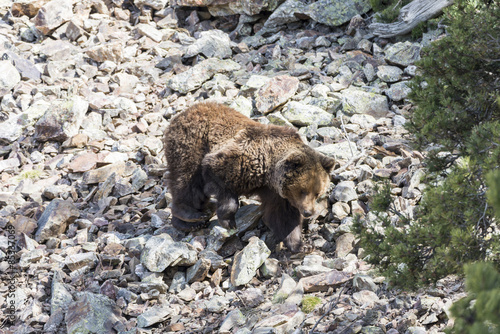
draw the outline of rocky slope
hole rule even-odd
[[[435,288],[411,294],[389,289],[384,278],[367,265],[350,229],[355,213],[370,217],[369,200],[375,183],[390,180],[399,211],[411,215],[421,196],[422,154],[413,150],[403,125],[409,112],[407,81],[418,71],[414,64],[422,47],[443,32],[426,33],[421,41],[377,39],[366,27],[367,15],[331,22],[323,18],[333,10],[333,1],[305,3],[291,0],[264,8],[247,7],[253,2],[233,1],[239,6],[210,8],[172,7],[165,1],[100,1],[42,0],[4,1],[0,1],[0,92],[0,256],[0,302],[4,333],[289,333],[438,333],[451,323],[447,315],[451,303],[463,295],[461,281],[451,277],[440,281]],[[293,255],[273,245],[271,235],[260,221],[259,205],[254,199],[242,199],[237,231],[226,231],[214,221],[210,228],[187,235],[170,226],[169,195],[162,178],[165,171],[161,137],[171,117],[193,103],[208,100],[222,102],[261,122],[297,127],[305,140],[318,151],[338,159],[330,190],[323,202],[323,211],[309,222],[305,238],[316,249],[310,254]],[[200,5],[204,2],[175,1],[177,5]],[[275,9],[271,15],[259,11]]]

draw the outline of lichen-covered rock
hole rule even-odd
[[[295,101],[291,101],[285,106],[285,110],[283,112],[283,116],[290,122],[295,125],[300,126],[308,126],[314,124],[318,126],[329,126],[333,124],[333,115],[329,113],[318,107],[304,104],[300,102]]]
[[[166,85],[170,88],[183,94],[185,94],[198,88],[205,82],[211,78],[215,73],[224,73],[234,71],[239,69],[240,65],[231,60],[221,60],[214,58],[210,58],[200,62],[186,71],[176,75],[167,81]]]
[[[348,88],[341,92],[343,99],[343,111],[348,114],[354,114],[359,113],[364,114],[368,114],[377,118],[386,116],[389,111],[389,107],[387,97],[376,93],[370,92],[365,91],[357,88]]]
[[[417,43],[407,42],[401,42],[388,46],[384,52],[386,61],[393,64],[403,66],[408,66],[415,63],[420,57],[421,45]]]
[[[371,8],[370,2],[366,0],[321,0],[314,2],[307,6],[304,11],[298,12],[301,14],[307,15],[316,22],[330,26],[338,26],[350,21],[354,16],[368,12]]]
[[[118,328],[125,331],[125,320],[121,315],[121,311],[113,300],[104,295],[87,292],[82,292],[75,301],[69,304],[65,318],[67,334],[88,333],[109,333],[113,332]]]

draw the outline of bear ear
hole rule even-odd
[[[329,173],[330,173],[333,168],[334,167],[336,162],[335,159],[324,155],[320,154],[320,161],[323,168]]]
[[[305,157],[304,154],[297,152],[293,152],[289,154],[284,158],[284,166],[287,171],[290,171],[295,170],[299,168],[303,165],[305,161]]]

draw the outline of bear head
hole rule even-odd
[[[275,187],[279,195],[289,201],[291,205],[298,209],[303,217],[310,217],[315,213],[316,203],[319,196],[325,193],[330,183],[330,178],[329,174],[335,165],[335,160],[317,152],[309,147],[305,146],[298,150],[291,150],[284,155],[277,164],[275,170]]]

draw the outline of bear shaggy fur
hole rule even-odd
[[[296,130],[292,128],[258,123],[230,108],[216,103],[200,103],[189,108],[172,119],[164,137],[165,151],[168,166],[167,183],[168,189],[172,196],[172,224],[180,230],[187,231],[198,229],[208,225],[208,220],[213,213],[208,209],[210,196],[214,196],[217,201],[216,213],[220,224],[226,228],[236,228],[235,215],[239,207],[239,195],[258,195],[262,203],[264,222],[273,232],[278,241],[283,241],[291,251],[296,252],[303,250],[301,231],[303,218],[313,215],[318,196],[325,192],[330,182],[329,174],[334,165],[334,160],[321,154],[304,144]]]

